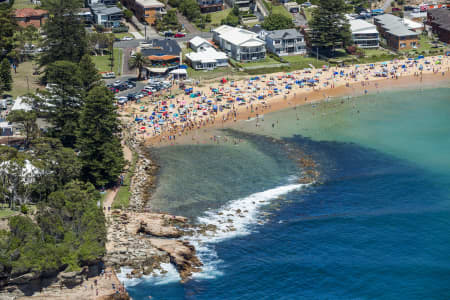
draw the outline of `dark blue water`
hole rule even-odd
[[[346,126],[333,126],[333,134],[328,127],[318,134],[313,129],[323,122],[335,122],[326,114],[311,121],[303,121],[296,134],[286,134],[281,140],[313,156],[322,172],[320,184],[292,191],[276,199],[259,210],[271,213],[264,225],[250,224],[251,234],[239,235],[216,242],[207,247],[216,254],[211,259],[215,259],[214,272],[209,269],[184,285],[174,281],[162,285],[149,280],[127,287],[133,299],[173,299],[450,299],[450,169],[434,165],[438,158],[444,167],[450,164],[450,148],[444,149],[449,145],[450,127],[450,116],[442,113],[450,111],[450,89],[442,89],[437,92],[432,90],[419,95],[411,92],[394,92],[378,95],[376,109],[370,97],[359,99],[357,117],[345,119]],[[258,153],[272,153],[260,159],[268,159],[273,156],[273,149],[278,149],[280,157],[287,155],[278,144],[271,149],[271,140],[248,135],[246,147]],[[290,184],[288,179],[270,181],[265,177],[280,178],[279,170],[272,175],[255,174],[249,194],[254,193],[254,185],[260,185],[267,189],[271,182],[275,186]],[[290,117],[291,112],[283,112],[274,117],[284,116],[284,120],[292,133],[296,119]],[[349,108],[333,109],[335,121],[341,115],[351,115],[354,108],[352,103]],[[286,171],[286,177],[294,175],[291,168],[286,169],[286,159],[270,161]],[[371,136],[366,141],[371,141],[380,134],[385,135],[390,132],[394,135],[402,135],[401,139],[390,136],[375,142],[364,142],[363,136]],[[416,105],[416,109],[404,109],[402,101],[393,101],[407,96],[410,106]],[[423,97],[427,97],[429,104],[437,112],[424,111]],[[230,201],[245,195],[245,184]],[[420,123],[420,130],[412,130],[416,123]],[[192,157],[185,150],[184,158]],[[358,135],[351,135],[352,130],[356,130]],[[417,119],[411,118],[415,110]],[[424,122],[424,115],[431,121]],[[198,146],[196,153],[205,146]],[[433,132],[427,136],[422,132]]]

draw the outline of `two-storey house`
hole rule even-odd
[[[265,42],[258,38],[258,34],[244,29],[232,27],[227,25],[223,25],[211,31],[213,32],[213,42],[217,45],[230,57],[238,61],[252,61],[264,59],[266,56],[266,51]]]

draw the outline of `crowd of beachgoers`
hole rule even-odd
[[[164,142],[174,143],[178,137],[186,134],[190,131],[214,124],[223,124],[227,122],[251,117],[257,119],[275,104],[284,100],[288,101],[295,99],[307,103],[314,99],[307,97],[312,93],[320,93],[322,99],[329,99],[334,96],[333,89],[344,86],[349,87],[357,84],[362,93],[368,93],[369,85],[377,87],[380,80],[395,82],[399,77],[410,76],[419,81],[427,74],[435,74],[444,76],[449,73],[450,65],[450,57],[444,56],[429,57],[403,60],[395,60],[386,62],[342,67],[332,67],[312,68],[290,72],[255,76],[251,76],[236,81],[225,78],[219,79],[215,82],[204,83],[197,81],[190,86],[181,88],[174,81],[172,87],[158,92],[134,102],[129,102],[120,107],[121,116],[129,115],[128,126],[136,137],[145,140],[149,140],[153,143]]]

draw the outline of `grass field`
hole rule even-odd
[[[188,76],[193,79],[211,80],[212,79],[226,77],[227,77],[234,72],[233,71],[230,67],[222,67],[209,71],[199,70],[195,70],[191,68],[188,68]]]
[[[100,72],[104,72],[111,71],[111,63],[109,55],[104,55],[102,56],[92,56],[92,58],[96,66]],[[122,49],[116,48],[114,48],[114,65],[112,69],[112,71],[116,73],[116,74],[120,74],[121,69],[122,57]],[[117,71],[120,70],[119,72]]]
[[[299,69],[310,68],[310,64],[318,68],[322,67],[323,65],[327,65],[327,62],[319,59],[319,60],[313,57],[304,56],[298,55],[294,55],[296,56],[284,56],[283,59],[290,63],[291,67],[291,69]]]
[[[250,62],[240,63],[240,64],[243,68],[247,67],[251,67],[262,66],[267,65],[280,64],[280,62],[270,57],[266,56],[266,58],[262,60],[259,60],[254,62]]]
[[[13,6],[14,9],[31,8],[37,7],[29,0],[15,0]]]
[[[205,28],[200,28],[196,27],[200,30],[205,32],[209,32],[211,30],[209,29],[215,28],[221,25],[221,21],[226,18],[231,11],[233,9],[229,8],[224,10],[210,13],[207,14],[211,16],[211,22],[206,24]]]
[[[13,211],[7,208],[3,209],[4,208],[0,209],[0,219],[5,218],[6,218],[15,214],[17,214],[17,212],[15,211]]]
[[[134,37],[131,33],[116,33],[114,34],[115,38],[120,39],[124,38],[125,37],[131,37],[135,38]]]
[[[27,61],[20,64],[17,69],[17,74],[12,71],[13,83],[11,94],[14,97],[20,96],[28,93],[29,92],[34,92],[39,86],[38,82],[39,76],[37,75],[33,75],[35,64],[34,66],[33,61]]]
[[[129,200],[131,195],[130,188],[131,179],[135,171],[137,159],[137,154],[133,153],[129,168],[127,173],[125,176],[123,185],[120,187],[114,199],[112,207],[115,208],[127,208],[129,204]]]
[[[294,19],[293,18],[292,14],[288,12],[286,8],[282,5],[276,5],[278,6],[272,5],[272,14],[280,14],[288,17],[292,19]]]

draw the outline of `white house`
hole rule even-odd
[[[352,37],[354,44],[361,48],[379,48],[379,33],[375,25],[360,19],[352,19],[349,21],[351,27]]]
[[[265,42],[258,37],[258,34],[241,28],[237,28],[226,25],[223,25],[213,30],[213,41],[230,57],[238,61],[252,61],[264,59],[266,54]]]
[[[228,59],[227,55],[223,52],[217,51],[211,43],[206,40],[202,38],[197,36],[190,40],[189,43],[190,47],[197,52],[186,53],[186,59],[194,69],[200,70],[204,69],[209,70],[216,69],[214,68],[219,67],[228,66]]]

